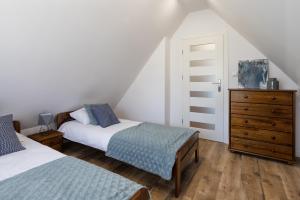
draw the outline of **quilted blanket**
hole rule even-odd
[[[130,199],[142,186],[120,176],[106,170],[71,157],[65,157],[51,162],[35,168],[0,182],[0,199],[3,200],[121,200]]]
[[[170,180],[172,177],[172,171],[176,158],[176,153],[180,148],[196,131],[192,129],[184,128],[171,127],[150,123],[144,123],[121,131],[112,136],[108,145],[108,149],[106,155],[113,158],[127,163],[145,171],[158,175],[166,180]]]

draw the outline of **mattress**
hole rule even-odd
[[[55,160],[64,157],[65,155],[46,146],[32,140],[18,133],[16,133],[21,143],[26,149],[22,151],[17,152],[6,155],[0,157],[0,181],[1,181],[19,174],[36,167]]]
[[[109,142],[112,136],[118,132],[137,125],[141,124],[141,122],[132,121],[123,119],[120,119],[120,123],[104,128],[100,127],[102,126],[97,126],[89,124],[90,125],[85,125],[75,120],[73,121],[66,122],[60,126],[59,131],[63,132],[64,136],[63,137],[71,141],[75,142],[95,148],[106,152],[108,147]]]

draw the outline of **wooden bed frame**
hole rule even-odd
[[[150,200],[150,196],[148,190],[145,188],[140,188],[142,189],[138,190],[130,200]],[[13,121],[13,124],[16,132],[20,133],[21,127],[20,122],[18,121]]]
[[[173,168],[173,177],[175,180],[175,197],[179,197],[181,190],[181,177],[182,173],[189,163],[191,158],[194,154],[195,158],[195,162],[197,163],[199,159],[199,155],[198,148],[199,141],[198,136],[199,132],[197,130],[186,143],[182,145],[182,146],[177,152],[176,157],[176,161]],[[75,120],[70,116],[71,110],[70,112],[66,112],[57,114],[55,120],[56,123],[58,128],[64,123],[68,121]]]
[[[16,132],[20,133],[21,129],[21,126],[19,121],[13,121],[13,125],[14,127]]]

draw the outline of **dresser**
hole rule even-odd
[[[295,162],[295,102],[294,102],[296,91],[290,90],[265,90],[243,89],[229,89],[229,140],[229,149],[233,152],[238,152],[251,154],[270,158],[288,162],[290,164]]]

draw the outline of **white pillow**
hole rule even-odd
[[[85,108],[82,108],[78,110],[71,113],[70,112],[70,116],[81,123],[85,125],[90,124],[90,120],[87,112]]]

